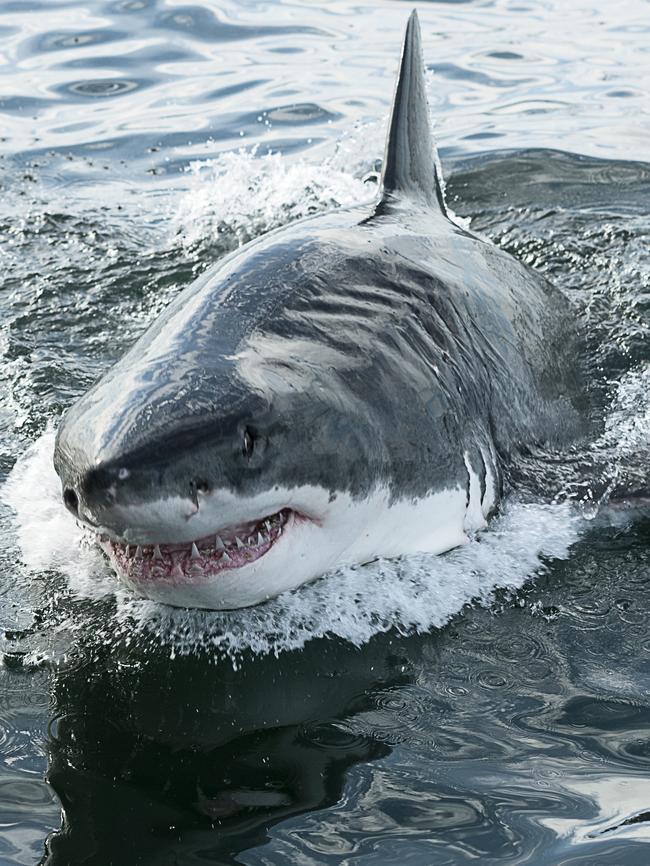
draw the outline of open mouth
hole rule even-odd
[[[120,576],[138,583],[144,583],[150,581],[175,583],[200,582],[257,561],[271,550],[295,516],[294,512],[289,509],[284,509],[257,521],[223,529],[216,533],[191,542],[135,545],[112,540],[103,535],[100,539],[100,545],[109,557],[114,568]]]

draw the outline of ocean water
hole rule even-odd
[[[335,573],[263,606],[233,613],[184,612],[137,599],[118,587],[106,563],[62,508],[51,462],[54,431],[62,413],[196,275],[237,245],[297,218],[373,196],[403,27],[411,5],[387,0],[372,3],[134,0],[71,3],[60,0],[3,0],[0,14],[0,865],[262,864],[266,866],[524,864],[528,866],[646,866],[650,839],[650,510],[650,344],[650,56],[647,2],[466,0],[419,3],[432,116],[450,202],[457,216],[551,278],[569,297],[587,335],[591,398],[603,430],[582,454],[530,456],[518,469],[517,488],[488,529],[445,557],[413,557]]]

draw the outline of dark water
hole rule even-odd
[[[61,413],[194,275],[235,245],[288,220],[371,195],[407,4],[131,1],[75,4],[50,0],[5,1],[0,7],[0,483],[0,605],[3,665],[0,671],[0,865],[8,864],[415,864],[562,864],[635,866],[647,863],[650,837],[650,586],[648,509],[606,506],[608,495],[647,497],[649,437],[650,171],[648,8],[645,2],[433,2],[420,4],[433,112],[453,209],[514,254],[545,272],[568,294],[587,332],[592,400],[605,431],[585,454],[530,456],[521,478],[538,482],[539,496],[512,497],[493,526],[459,552],[339,573],[258,609],[230,614],[183,614],[135,600],[116,587],[108,569],[62,513],[51,467],[52,429]]]

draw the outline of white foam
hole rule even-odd
[[[626,373],[617,384],[612,404],[606,419],[604,433],[594,447],[609,446],[621,457],[636,454],[648,450],[650,442],[650,365],[646,363]]]
[[[650,364],[646,363],[626,372],[614,386],[602,433],[590,446],[587,455],[598,469],[601,481],[607,484],[599,499],[584,508],[585,517],[594,518],[604,511],[612,522],[626,521],[625,515],[615,516],[609,508],[611,493],[615,491],[614,507],[643,508],[647,506],[647,494],[641,493],[650,489],[650,476],[648,472],[648,457],[650,453]]]
[[[205,239],[223,237],[230,247],[237,243],[242,244],[254,237],[290,222],[328,209],[359,203],[372,197],[375,187],[347,171],[335,167],[331,158],[316,163],[305,160],[288,161],[278,153],[257,154],[257,148],[224,153],[213,159],[191,163],[188,170],[192,176],[189,191],[181,198],[172,222],[172,232],[184,245],[192,245]]]
[[[470,539],[469,543],[443,556],[420,555],[341,570],[260,606],[232,612],[210,612],[176,609],[136,598],[120,586],[99,552],[89,545],[85,537],[60,504],[60,488],[52,466],[53,432],[48,430],[17,463],[0,495],[15,511],[17,532],[26,568],[36,571],[54,567],[67,576],[71,593],[79,599],[98,600],[114,594],[116,605],[114,620],[105,624],[107,639],[118,633],[154,632],[175,653],[187,653],[199,648],[235,656],[248,649],[260,654],[299,648],[310,639],[332,634],[359,645],[394,627],[405,633],[441,627],[471,601],[489,605],[497,589],[517,589],[543,568],[546,559],[565,558],[580,533],[582,519],[567,505],[551,505],[511,502],[486,531]]]
[[[57,569],[74,581],[81,581],[80,588],[85,581],[92,581],[96,578],[104,579],[105,593],[112,592],[112,581],[107,581],[106,567],[101,553],[88,533],[78,527],[74,519],[62,504],[60,483],[53,466],[55,431],[50,428],[34,443],[16,463],[4,485],[0,489],[0,498],[15,511],[16,518],[14,523],[23,564],[31,572],[40,572],[47,569]]]

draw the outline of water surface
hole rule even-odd
[[[431,106],[452,208],[480,231],[553,279],[568,295],[587,332],[591,398],[603,432],[586,453],[556,458],[531,453],[516,479],[525,492],[510,498],[492,526],[460,551],[341,572],[259,608],[228,614],[184,613],[135,599],[118,588],[101,557],[78,532],[60,505],[51,463],[52,432],[60,415],[191,279],[231,248],[291,219],[372,196],[401,36],[410,5],[399,3],[205,2],[7,0],[0,9],[0,484],[0,618],[3,631],[0,703],[0,865],[8,864],[414,864],[646,864],[650,811],[647,777],[650,757],[648,511],[606,505],[609,495],[648,494],[650,149],[648,16],[645,2],[486,0],[420,3]]]

